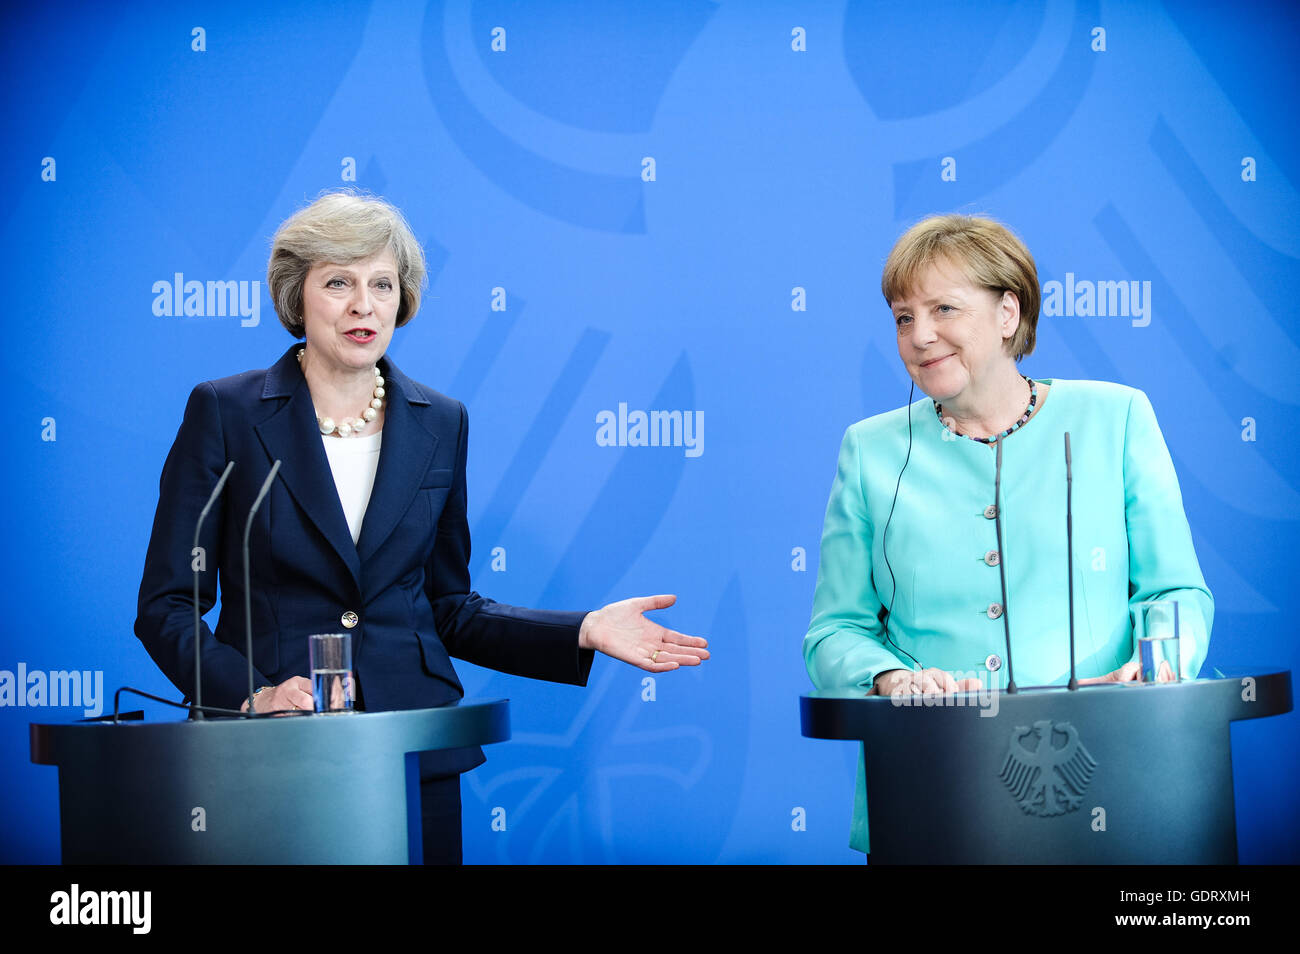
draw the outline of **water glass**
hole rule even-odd
[[[1178,602],[1173,599],[1139,603],[1135,623],[1135,635],[1138,643],[1141,681],[1145,683],[1180,682],[1180,655]],[[1160,678],[1163,664],[1167,664],[1167,671],[1172,677]]]
[[[354,712],[354,683],[352,669],[351,634],[347,633],[313,635],[309,636],[309,650],[311,677],[316,712],[332,714]]]

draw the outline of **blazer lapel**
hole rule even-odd
[[[278,475],[298,505],[318,528],[349,570],[359,590],[361,583],[360,558],[351,537],[328,460],[325,454],[310,393],[295,356],[299,345],[294,345],[266,374],[262,400],[289,399],[274,413],[254,428],[271,459],[281,459],[281,469]]]
[[[375,480],[356,548],[362,563],[370,559],[391,534],[412,503],[433,458],[439,439],[426,425],[421,409],[430,403],[418,386],[403,374],[387,359],[382,360],[387,395],[380,453]]]

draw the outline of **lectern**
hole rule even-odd
[[[510,735],[507,700],[494,700],[418,710],[256,719],[227,718],[162,723],[100,722],[31,725],[32,762],[59,766],[62,859],[65,864],[407,864],[421,852],[417,752],[502,742]]]
[[[1091,684],[1071,693],[1062,687],[1023,689],[1017,694],[962,693],[891,698],[855,693],[817,692],[801,697],[802,733],[809,738],[859,740],[864,748],[871,864],[1237,864],[1237,855],[1229,725],[1234,721],[1287,713],[1293,708],[1290,671],[1162,684]]]

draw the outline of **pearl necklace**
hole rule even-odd
[[[334,435],[345,438],[355,434],[360,434],[363,429],[377,418],[384,405],[385,389],[385,381],[376,365],[374,369],[375,379],[375,386],[370,404],[358,418],[346,418],[337,423],[330,417],[316,417],[321,434],[325,436]],[[300,365],[306,348],[297,351],[297,358]]]

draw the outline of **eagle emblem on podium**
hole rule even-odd
[[[1058,815],[1077,809],[1097,766],[1096,762],[1079,740],[1078,732],[1070,723],[1039,719],[1030,726],[1018,726],[1012,731],[1008,751],[999,776],[1025,813],[1046,817]]]

